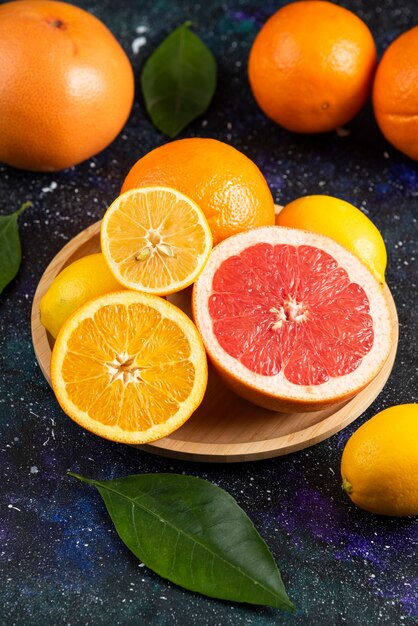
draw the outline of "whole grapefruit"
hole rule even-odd
[[[22,0],[2,4],[0,10],[0,161],[14,167],[36,171],[55,171],[74,165],[103,150],[120,132],[130,114],[134,93],[134,79],[131,65],[124,51],[106,26],[91,14],[70,4],[48,0]]]

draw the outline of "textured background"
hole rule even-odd
[[[117,194],[126,173],[137,158],[167,140],[153,128],[147,118],[138,88],[134,110],[124,131],[106,151],[79,166],[57,174],[33,175],[0,165],[0,213],[7,214],[29,199],[35,204],[20,220],[24,259],[18,278],[0,295],[0,408],[2,503],[0,508],[2,581],[0,592],[0,624],[121,624],[138,623],[195,625],[340,624],[416,624],[418,619],[417,519],[382,519],[354,508],[340,489],[339,465],[344,444],[355,428],[381,409],[398,403],[417,402],[417,269],[418,165],[391,148],[380,135],[369,105],[348,127],[349,135],[341,138],[335,133],[314,137],[292,135],[267,120],[254,104],[245,74],[250,43],[265,20],[284,3],[260,1],[201,2],[165,0],[115,3],[110,0],[81,0],[77,3],[103,20],[121,42],[135,67],[137,80],[145,58],[170,31],[190,18],[196,31],[215,53],[219,68],[219,83],[211,108],[181,136],[208,136],[229,142],[255,160],[266,177],[277,202],[284,203],[309,192],[337,195],[364,209],[382,232],[389,252],[387,279],[397,305],[400,324],[400,343],[395,367],[386,387],[368,411],[350,427],[315,447],[284,458],[235,466],[188,463],[156,457],[100,439],[80,429],[61,412],[35,361],[30,334],[30,309],[35,288],[47,264],[67,240],[100,217]],[[297,611],[295,615],[208,599],[177,588],[141,566],[118,539],[97,492],[65,476],[68,469],[93,477],[107,478],[141,472],[178,471],[206,478],[228,490],[249,514],[273,552]],[[340,3],[356,12],[371,27],[380,54],[397,35],[418,23],[417,0],[348,1]]]

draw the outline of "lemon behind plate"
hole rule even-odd
[[[40,302],[40,316],[41,322],[51,335],[55,338],[66,319],[83,304],[94,297],[113,291],[124,289],[114,277],[103,258],[102,253],[95,253],[75,261],[59,273],[43,296]]]
[[[369,269],[381,284],[385,284],[385,272],[387,261],[386,247],[382,236],[377,228],[367,216],[353,205],[343,200],[331,196],[321,195],[312,195],[299,198],[286,205],[279,213],[276,218],[276,225],[298,228],[323,234],[335,240],[356,255]]]

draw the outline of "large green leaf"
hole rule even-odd
[[[0,216],[0,294],[16,275],[19,269],[21,261],[21,247],[18,229],[18,216],[33,203],[27,201],[15,212],[6,216]]]
[[[206,110],[210,103],[216,87],[216,62],[212,53],[199,38],[190,30],[187,23],[178,28],[165,39],[149,58],[144,66],[141,77],[141,83],[147,111],[156,127],[165,134],[171,138],[175,136],[188,124]]]
[[[267,546],[245,513],[227,492],[207,481],[195,477],[173,474],[146,474],[105,481],[90,480],[70,472],[70,475],[98,488],[120,537],[127,546],[143,563],[163,577],[190,590],[221,599],[264,605],[290,610],[294,608],[287,595],[279,571]]]

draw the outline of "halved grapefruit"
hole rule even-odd
[[[383,288],[366,267],[350,252],[328,237],[302,230],[270,225],[239,234],[220,243],[212,252],[208,262],[193,288],[193,314],[207,351],[214,365],[227,382],[239,395],[265,408],[286,412],[318,410],[353,397],[378,374],[389,354],[392,338],[392,329],[388,305]]]

